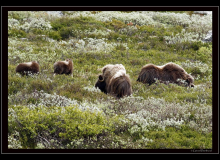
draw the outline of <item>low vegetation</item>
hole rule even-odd
[[[29,148],[36,149],[116,149],[212,149],[212,42],[203,43],[202,40],[212,28],[212,16],[208,14],[204,16],[189,14],[189,12],[96,12],[77,12],[73,11],[51,12],[45,12],[9,11],[8,16],[8,148],[13,149]],[[157,82],[149,86],[136,81],[142,66],[151,63],[158,65],[163,65],[169,62],[173,62],[181,66],[194,77],[195,88],[182,87],[171,83],[167,85]],[[133,92],[131,96],[122,98],[118,100],[111,96],[103,93],[94,87],[102,67],[108,64],[123,64],[131,80]],[[74,66],[73,77],[66,75],[53,76],[53,64],[57,61],[62,61],[71,57]],[[40,73],[36,75],[22,76],[15,72],[16,67],[19,63],[33,61],[40,61]]]

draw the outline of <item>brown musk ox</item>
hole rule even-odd
[[[145,83],[149,84],[149,87],[152,83],[156,82],[156,78],[157,79],[161,82],[169,82],[173,83],[180,84],[180,80],[183,80],[186,85],[186,86],[193,87],[194,87],[193,81],[194,83],[194,78],[186,72],[183,68],[176,64],[171,62],[168,63],[162,66],[157,66],[153,64],[148,64],[142,67],[141,71],[138,77],[137,81],[141,82],[145,84]]]
[[[73,63],[71,59],[67,59],[64,61],[59,61],[54,63],[54,75],[59,74],[64,74],[73,76]]]
[[[132,90],[130,78],[128,74],[126,74],[126,71],[123,65],[122,64],[118,64],[112,65],[113,64],[108,64],[102,68],[102,75],[101,73],[98,77],[98,80],[95,85],[95,87],[100,89],[104,93],[112,95],[118,98],[121,98],[125,96],[129,96],[132,94]]]
[[[29,74],[34,74],[39,73],[40,67],[39,68],[39,63],[36,61],[30,61],[32,62],[28,62],[20,63],[16,68],[16,72],[21,74],[22,76],[26,75],[27,76]]]

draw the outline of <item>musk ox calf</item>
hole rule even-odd
[[[162,66],[157,66],[153,64],[148,64],[142,67],[141,71],[137,80],[138,81],[144,83],[146,83],[150,85],[156,81],[155,79],[157,79],[162,82],[166,82],[168,81],[172,83],[180,84],[180,82],[178,79],[184,80],[189,87],[194,87],[193,81],[194,83],[194,78],[186,72],[183,68],[178,65],[174,63],[170,62]]]
[[[100,89],[103,92],[107,94],[110,94],[118,98],[120,98],[124,96],[128,96],[132,94],[132,91],[130,78],[128,74],[126,74],[126,71],[123,65],[121,64],[111,65],[113,64],[108,64],[102,68],[102,75],[101,73],[98,77],[98,80],[95,85],[95,87]]]
[[[30,62],[28,62],[20,63],[16,68],[16,72],[19,73],[24,76],[25,75],[27,75],[31,73],[31,74],[35,74],[39,72],[39,66],[38,62],[34,61]]]
[[[59,74],[64,74],[73,76],[73,63],[71,59],[67,59],[64,61],[59,61],[54,63],[54,75]]]

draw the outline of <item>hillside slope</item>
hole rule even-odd
[[[8,136],[8,148],[23,148],[70,149],[74,148],[115,149],[121,148],[126,149],[132,148],[151,149],[162,149],[166,148],[173,149],[212,149],[212,42],[201,42],[212,27],[212,15],[208,14],[203,16],[191,14],[184,12],[99,12],[75,12],[71,11],[53,12],[44,12],[10,11],[8,15]],[[167,85],[157,82],[149,86],[136,81],[142,67],[147,64],[163,65],[169,62],[173,62],[183,67],[195,80],[195,88],[188,88],[171,83]],[[131,79],[133,92],[132,96],[118,100],[101,92],[94,87],[102,68],[107,64],[123,64]],[[40,71],[39,75],[21,76],[15,73],[15,68],[19,63],[32,61],[33,60],[40,62]],[[62,61],[71,57],[74,66],[73,77],[64,75],[53,76],[53,64],[57,61]]]

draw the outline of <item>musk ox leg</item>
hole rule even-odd
[[[24,66],[19,65],[18,67],[17,65],[16,72],[17,73],[19,73],[23,76],[27,75],[26,76],[28,75],[27,72],[27,70],[29,69]]]
[[[20,72],[16,72],[19,73],[23,76],[28,76],[28,72],[27,71],[24,71]]]
[[[73,75],[72,71],[66,72],[66,74],[64,70],[64,74],[69,75],[72,77],[73,77]]]
[[[60,65],[56,65],[58,66],[54,66],[54,76],[53,74],[54,78],[57,74],[62,74],[63,70],[61,66],[60,68]]]
[[[39,72],[39,64],[35,61],[30,62],[20,63],[16,68],[16,72],[20,73],[22,76],[26,75],[26,76],[30,73],[35,74]]]
[[[57,74],[62,74],[62,69],[61,69],[57,67],[57,68],[54,69],[54,73]]]

